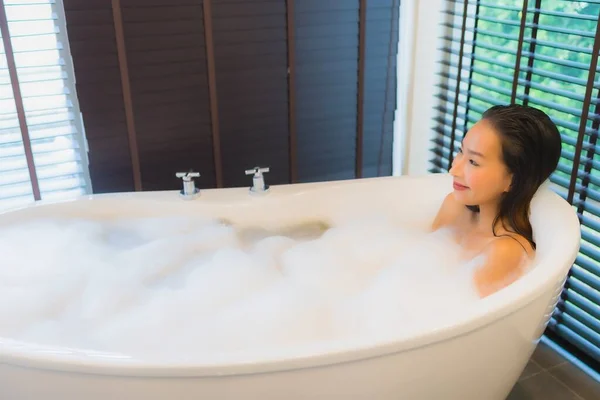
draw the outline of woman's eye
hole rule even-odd
[[[470,164],[475,166],[479,166],[479,164],[473,160],[471,160],[473,159],[469,160]]]

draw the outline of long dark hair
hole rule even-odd
[[[488,121],[500,137],[501,141],[503,162],[513,176],[509,191],[503,194],[499,207],[498,213],[493,222],[493,232],[496,237],[496,226],[499,221],[506,229],[526,238],[534,250],[537,246],[533,239],[533,231],[529,220],[530,202],[540,186],[551,174],[557,167],[560,157],[562,145],[561,137],[558,129],[549,116],[539,109],[522,105],[512,104],[494,106],[485,111],[481,118]],[[471,211],[479,212],[479,206],[467,206]],[[504,221],[508,221],[509,227],[504,226]]]

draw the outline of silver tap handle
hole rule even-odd
[[[195,178],[200,177],[200,173],[198,172],[193,172],[189,171],[191,172],[180,172],[176,173],[176,177],[181,178],[185,181],[191,181],[192,178]]]
[[[247,170],[245,172],[246,175],[250,175],[254,174],[259,175],[263,173],[268,173],[270,170],[270,168],[268,167],[263,168],[259,167],[255,167],[255,168]]]

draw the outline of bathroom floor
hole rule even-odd
[[[557,346],[547,340],[543,340],[539,345],[507,400],[600,400],[600,374],[595,373],[595,378],[587,374],[557,351]]]

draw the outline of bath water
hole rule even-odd
[[[79,219],[47,219],[7,226],[0,230],[0,338],[11,338],[44,345],[96,350],[144,360],[199,363],[250,361],[308,355],[326,351],[405,338],[436,326],[479,301],[470,280],[476,263],[460,261],[458,247],[444,229],[433,234],[395,225],[383,217],[372,216],[329,226],[317,220],[272,231],[256,227],[240,227],[215,219],[180,217],[126,219],[98,221]]]

